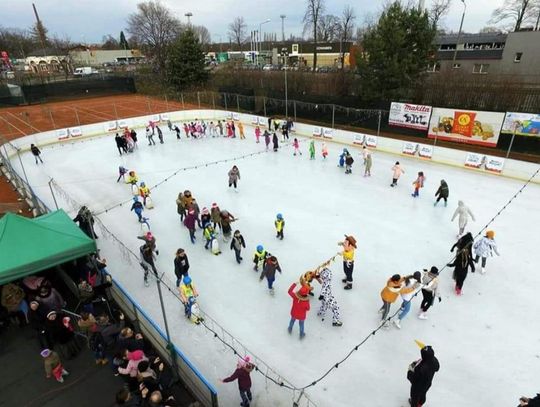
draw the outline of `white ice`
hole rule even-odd
[[[372,177],[364,179],[360,150],[353,148],[355,160],[352,176],[337,167],[337,156],[343,146],[329,143],[330,158],[323,162],[318,141],[316,161],[309,161],[307,140],[301,139],[302,156],[293,157],[292,147],[215,165],[203,164],[264,150],[264,143],[256,144],[251,127],[246,127],[247,140],[229,139],[178,140],[165,129],[165,144],[148,147],[143,137],[137,152],[119,157],[112,136],[42,149],[45,165],[35,165],[32,155],[23,155],[27,175],[39,196],[54,207],[47,181],[51,177],[76,200],[97,212],[130,198],[129,186],[115,181],[119,164],[137,171],[140,180],[152,186],[182,167],[201,164],[199,169],[182,171],[151,192],[156,209],[146,211],[160,251],[156,266],[174,282],[173,259],[177,247],[186,248],[191,264],[190,273],[200,293],[200,306],[256,355],[297,386],[306,386],[337,362],[379,324],[380,291],[393,273],[407,274],[434,265],[441,267],[451,259],[450,248],[455,240],[458,225],[450,220],[459,198],[467,203],[477,218],[468,228],[475,235],[521,186],[523,182],[374,151]],[[415,299],[411,312],[398,331],[395,327],[381,330],[343,364],[306,393],[319,406],[407,406],[409,384],[406,378],[407,364],[420,357],[414,338],[433,346],[441,365],[427,398],[430,406],[515,406],[519,396],[537,393],[540,374],[539,261],[540,187],[532,184],[492,223],[501,256],[488,259],[487,274],[469,274],[461,298],[454,295],[450,269],[441,274],[442,303],[435,303],[426,322],[416,318],[420,299]],[[304,273],[334,255],[345,233],[354,235],[358,241],[353,291],[342,290],[342,266],[339,260],[333,264],[334,282],[333,290],[341,308],[343,327],[332,327],[330,313],[323,323],[316,315],[318,285],[306,323],[306,339],[299,341],[297,325],[291,336],[286,332],[291,302],[286,289]],[[173,340],[217,388],[221,406],[239,405],[237,385],[219,383],[234,370],[237,358],[202,327],[186,322],[179,302],[167,293],[165,299]],[[204,249],[201,232],[197,230],[197,243],[192,245],[175,209],[177,193],[190,189],[202,208],[216,202],[240,219],[232,226],[241,230],[247,242],[243,265],[236,265],[233,252],[222,242],[223,255],[214,256]],[[162,326],[155,286],[144,287],[141,270],[136,261],[127,264],[116,244],[102,236],[98,243],[109,264],[109,271]],[[140,227],[128,204],[98,216],[133,251],[138,252]],[[271,296],[252,268],[251,260],[256,244],[261,244],[279,259],[284,273],[277,276],[275,296]],[[253,372],[255,406],[291,406],[292,394]],[[449,205],[433,207],[434,195],[441,178],[451,187]],[[227,172],[234,163],[242,172],[238,194],[227,187]],[[420,169],[428,176],[418,199],[411,198],[412,182]],[[390,188],[392,164],[398,159],[406,170],[397,188]],[[286,219],[285,240],[276,240],[273,222],[278,211]],[[73,215],[73,209],[58,195],[58,200]]]

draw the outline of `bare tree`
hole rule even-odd
[[[443,17],[447,15],[450,9],[452,0],[432,0],[432,4],[430,9],[428,13],[430,20],[435,28],[437,29],[440,21]]]
[[[120,49],[120,44],[112,35],[108,34],[108,35],[102,37],[102,43],[101,48],[104,50],[115,50]]]
[[[325,5],[323,0],[307,0],[307,6],[303,20],[304,26],[304,34],[307,32],[311,32],[313,35],[313,41],[314,45],[313,52],[313,71],[315,71],[317,64],[317,55],[318,29],[319,21],[321,17],[324,12]]]
[[[332,42],[336,40],[339,35],[339,18],[333,15],[325,15],[320,18],[318,26],[318,40],[321,42]]]
[[[231,41],[235,43],[239,46],[240,50],[242,50],[242,45],[245,41],[246,37],[246,30],[247,26],[243,17],[240,16],[235,18],[232,23],[230,23],[228,27],[229,31],[228,32],[228,36]]]
[[[192,29],[199,40],[200,43],[204,46],[208,45],[211,41],[211,36],[209,31],[205,26],[199,25],[201,26],[193,26]]]
[[[339,37],[340,43],[340,63],[342,71],[344,69],[343,50],[342,52],[343,43],[347,43],[353,38],[354,22],[356,16],[354,10],[351,6],[347,5],[343,10],[342,15],[339,21],[338,28]]]
[[[168,46],[172,41],[182,31],[182,26],[179,20],[175,18],[170,10],[158,2],[152,1],[148,1],[137,4],[137,12],[130,15],[127,22],[128,26],[127,30],[131,35],[135,42],[144,46],[147,53],[154,58],[160,72],[162,72],[165,66],[166,56],[166,50]]]
[[[505,0],[504,4],[493,11],[490,22],[496,23],[506,22],[513,25],[513,31],[519,31],[524,23],[531,23],[536,21],[537,14],[540,9],[540,0]],[[512,29],[510,25],[506,25],[506,28]]]

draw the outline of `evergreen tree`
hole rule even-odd
[[[208,78],[208,73],[205,69],[205,62],[203,50],[201,44],[192,29],[188,28],[169,46],[166,65],[166,74],[167,82],[176,90],[182,90],[188,87],[200,85],[204,83]]]
[[[436,28],[430,21],[427,12],[416,7],[405,7],[399,1],[395,1],[386,8],[376,25],[368,29],[363,40],[363,51],[358,57],[358,73],[361,79],[362,91],[362,98],[366,100],[383,100],[388,101],[399,97],[403,89],[409,88],[421,80],[435,52],[434,41],[436,33]]]
[[[127,50],[128,49],[130,49],[127,41],[123,31],[121,31],[120,34],[120,41],[119,43],[120,47]]]

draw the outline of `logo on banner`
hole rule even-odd
[[[323,133],[323,138],[330,139],[334,138],[333,137],[333,129],[324,128]]]
[[[389,124],[398,127],[405,127],[423,130],[427,130],[428,128],[432,107],[430,106],[392,102],[391,104],[389,116]]]
[[[376,148],[377,146],[377,136],[367,135],[365,137],[365,144],[370,147]]]
[[[71,137],[78,137],[82,135],[82,132],[80,127],[69,128],[69,133]]]
[[[466,137],[471,137],[473,134],[474,121],[477,113],[468,112],[464,112],[456,111],[454,114],[454,121],[453,125],[452,132]]]
[[[362,145],[364,144],[365,136],[366,135],[360,134],[355,134],[353,140],[353,144]]]
[[[64,140],[68,138],[69,138],[69,133],[67,129],[60,129],[56,131],[56,133],[58,140]]]
[[[321,127],[314,127],[313,130],[312,135],[315,137],[321,137],[323,133]]]

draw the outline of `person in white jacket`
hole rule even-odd
[[[478,262],[481,256],[482,260],[481,267],[482,265],[481,273],[485,274],[486,270],[485,269],[487,258],[489,256],[493,256],[493,251],[498,256],[500,256],[497,247],[495,240],[494,241],[495,232],[489,229],[484,237],[475,242],[473,246],[475,254],[475,263],[479,263]]]
[[[413,275],[405,278],[405,283],[404,287],[400,291],[402,302],[399,313],[397,319],[393,319],[393,324],[399,329],[401,329],[400,321],[409,313],[411,306],[411,300],[420,289],[422,277],[421,273],[417,270]]]
[[[462,235],[468,222],[469,215],[474,222],[475,218],[471,210],[465,205],[463,201],[460,200],[451,220],[452,222],[459,215],[458,223],[459,225],[459,232],[458,237]]]

